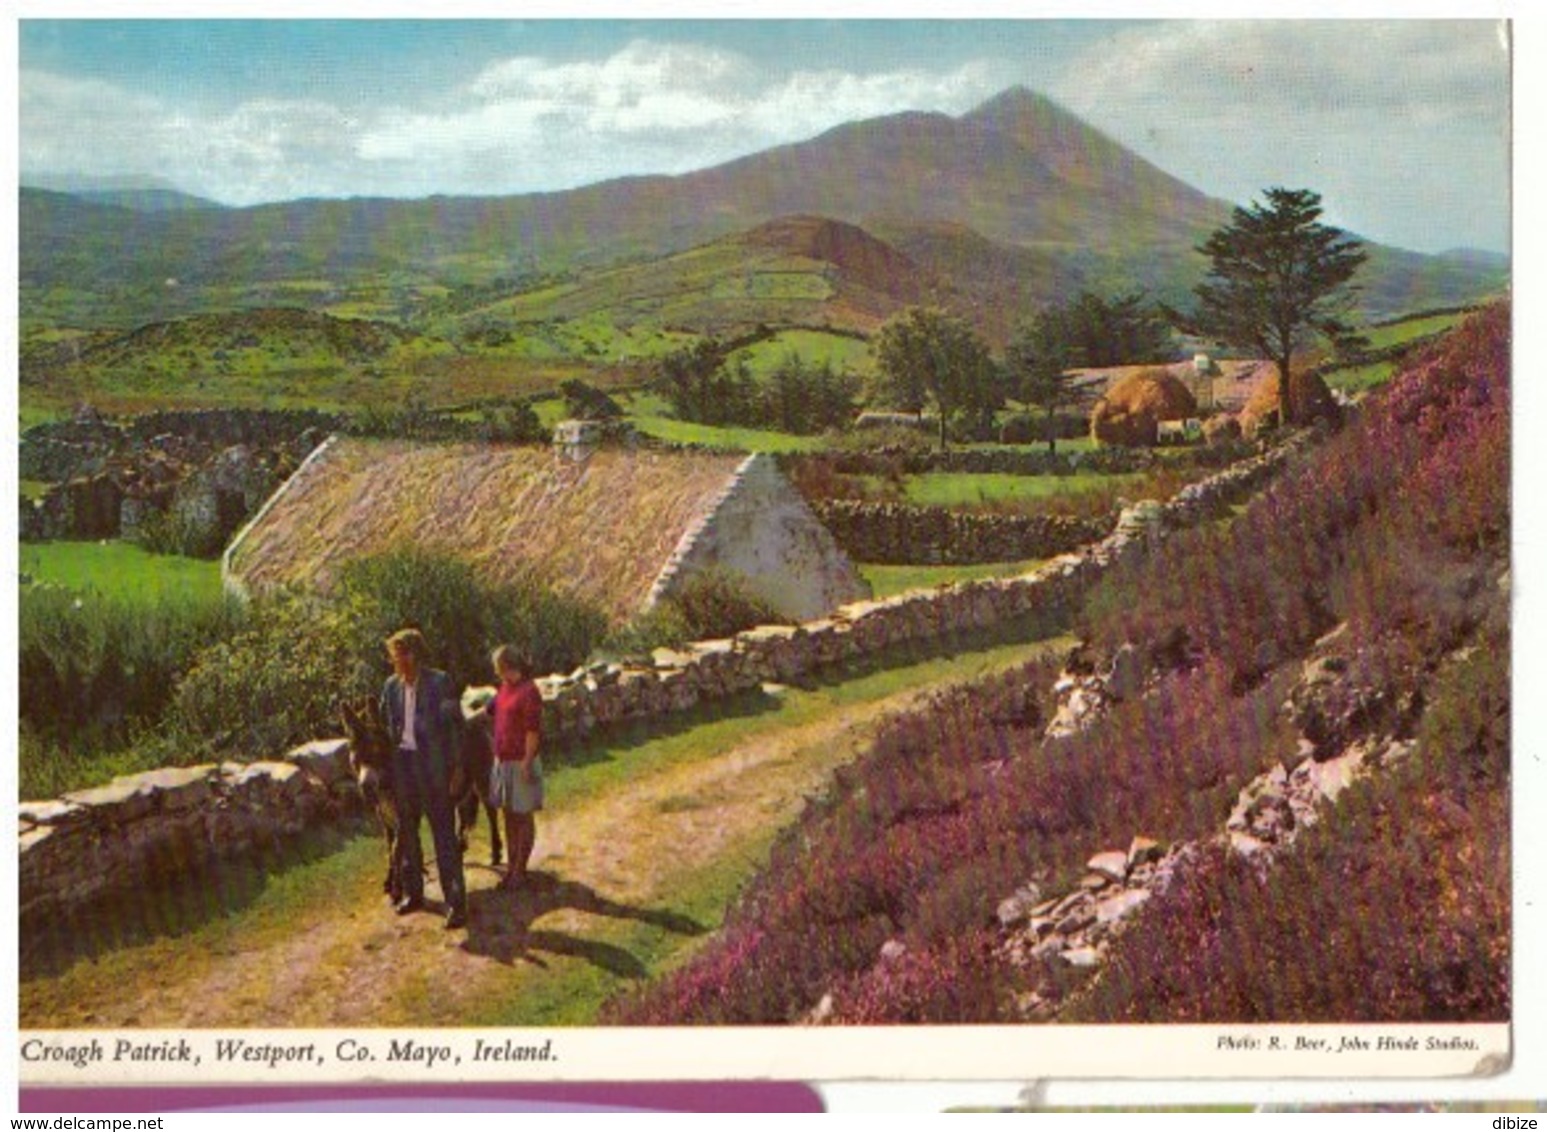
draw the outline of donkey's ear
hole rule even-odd
[[[335,702],[335,709],[340,719],[346,727],[352,730],[358,726],[358,717],[350,703],[346,701],[340,700]]]

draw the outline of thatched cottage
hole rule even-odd
[[[448,552],[470,563],[492,581],[507,580],[534,567],[557,587],[598,605],[617,623],[647,609],[697,571],[714,566],[743,576],[746,586],[784,616],[802,620],[820,617],[844,603],[870,596],[867,584],[768,455],[745,456],[602,447],[576,454],[557,448],[417,444],[334,437],[313,453],[231,544],[223,561],[227,588],[250,596],[297,585],[327,591],[345,562],[407,545]]]

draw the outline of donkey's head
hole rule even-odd
[[[338,713],[345,730],[349,746],[349,761],[351,770],[362,789],[370,796],[389,778],[393,751],[389,734],[379,715],[376,702],[368,696],[338,703]]]

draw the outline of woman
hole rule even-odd
[[[491,769],[490,802],[503,811],[509,858],[508,870],[500,887],[513,888],[524,884],[535,841],[535,813],[543,807],[543,784],[539,755],[542,697],[531,675],[531,664],[508,644],[495,650],[491,658],[501,685],[488,709],[493,722],[494,763]]]

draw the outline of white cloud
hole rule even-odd
[[[528,56],[493,63],[432,111],[400,109],[384,112],[357,140],[357,156],[384,171],[388,164],[434,162],[440,166],[442,191],[509,191],[557,188],[638,172],[680,173],[770,146],[805,138],[846,121],[910,109],[966,110],[1011,81],[1002,70],[974,63],[941,74],[911,68],[860,76],[838,71],[797,71],[778,78],[745,56],[720,49],[638,40],[600,61],[556,62]]]
[[[837,71],[797,71],[776,82],[748,58],[726,51],[637,40],[602,62],[552,63],[529,56],[493,64],[469,83],[455,104],[436,113],[398,114],[383,121],[361,141],[366,155],[404,155],[414,147],[443,148],[448,137],[476,147],[480,139],[535,140],[551,134],[552,141],[574,145],[601,144],[635,135],[701,134],[710,130],[734,131],[753,144],[793,140],[846,121],[910,108],[964,110],[1002,86],[988,67],[975,63],[944,74],[905,70],[859,76]]]
[[[352,151],[359,123],[322,100],[251,100],[223,113],[180,107],[97,80],[84,80],[37,71],[22,72],[20,156],[22,174],[157,175],[187,190],[237,204],[312,194],[340,194],[359,191]]]
[[[41,173],[79,173],[105,176],[154,172],[144,167],[143,135],[146,124],[163,116],[166,111],[156,100],[130,93],[104,82],[33,70],[22,72],[20,84],[20,135],[22,171]]]
[[[844,122],[898,112],[903,109],[930,110],[959,114],[979,104],[1016,80],[1005,66],[973,61],[947,72],[937,74],[915,69],[860,75],[831,70],[795,72],[762,95],[754,105],[747,107],[747,119],[768,135],[782,135],[780,140],[793,140]]]
[[[1508,59],[1493,22],[1411,21],[1237,21],[1161,24],[1129,29],[1073,61],[1052,92],[1064,105],[1177,176],[1215,195],[1243,202],[1271,184],[1307,185],[1322,191],[1331,218],[1377,239],[1437,251],[1434,217],[1465,226],[1455,240],[1502,247],[1508,234]]]
[[[635,40],[604,60],[550,64],[540,59],[525,58],[501,62],[486,69],[471,85],[471,93],[481,97],[538,98],[597,108],[622,108],[666,92],[690,92],[729,100],[757,77],[751,61],[732,52],[698,46]]]

